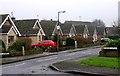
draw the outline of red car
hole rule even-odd
[[[56,47],[56,42],[54,42],[51,40],[44,40],[42,41],[41,41],[32,45],[32,47],[35,47],[33,48],[38,47],[39,47],[43,46],[47,48],[48,47]]]

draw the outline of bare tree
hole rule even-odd
[[[97,19],[93,20],[93,23],[97,26],[105,27],[105,23],[101,20],[100,19]]]

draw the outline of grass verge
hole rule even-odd
[[[77,64],[89,66],[102,67],[112,68],[116,69],[120,69],[120,65],[119,67],[120,63],[120,58],[118,59],[119,58],[107,57],[92,57],[94,58],[83,59],[85,60],[80,60],[76,62]]]

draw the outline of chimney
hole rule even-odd
[[[53,21],[53,19],[50,19],[50,21]]]
[[[13,15],[13,12],[11,12],[11,18],[14,22],[15,18]]]
[[[15,17],[11,17],[11,18],[14,22],[15,18]]]

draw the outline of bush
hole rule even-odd
[[[0,38],[0,47],[5,48],[6,48],[4,43]]]
[[[10,50],[9,52],[10,56],[15,56],[16,54],[16,50]]]
[[[0,53],[6,53],[6,49],[1,47],[0,48]]]
[[[82,37],[76,36],[75,39],[77,41],[77,45],[81,47],[83,47],[90,44],[93,44],[93,41],[91,39],[87,39]]]
[[[47,35],[46,37],[45,35],[44,40],[50,40],[50,39]]]
[[[19,39],[10,46],[9,47],[8,49],[11,50],[22,51],[22,46],[26,47],[25,48],[25,50],[27,50],[31,49],[31,44],[32,42],[30,38],[21,38]]]
[[[53,41],[57,43],[57,42],[59,38],[59,43],[58,41],[59,45],[59,46],[63,46],[62,43],[62,41],[59,35],[58,34],[54,35],[53,40]]]
[[[120,36],[118,35],[113,36],[115,35],[111,36],[106,36],[109,38],[113,40],[117,40],[120,39]]]
[[[33,47],[32,52],[37,53],[43,53],[43,49],[39,47],[35,48],[34,49]]]
[[[67,38],[66,42],[66,46],[74,46],[75,44],[75,43],[74,39],[70,38]]]
[[[112,40],[108,42],[108,44],[107,42],[105,46],[108,47],[116,47],[120,46],[120,40]]]
[[[43,46],[41,46],[40,49],[42,49],[43,52],[47,49]]]

